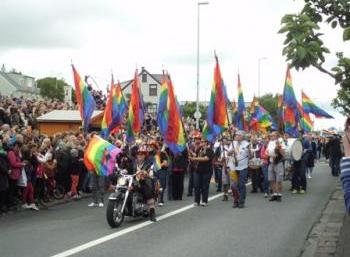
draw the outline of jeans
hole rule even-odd
[[[222,191],[222,167],[220,166],[215,166],[214,170],[215,174],[214,173],[215,177],[215,181],[217,185],[217,189],[218,191]]]
[[[104,177],[96,175],[96,173],[94,173],[92,174],[91,185],[93,202],[95,203],[99,203],[99,202],[103,203],[104,201]]]
[[[188,173],[189,182],[188,183],[188,195],[192,195],[193,194],[194,184],[194,173],[191,169],[193,168],[191,166]]]
[[[238,177],[238,188],[240,196],[239,197],[239,201],[240,203],[244,203],[246,198],[246,186],[248,173],[248,169],[247,168],[242,170],[237,171]]]
[[[261,176],[260,169],[251,169],[250,171],[252,183],[252,192],[257,192],[259,188],[261,192],[263,191],[262,186]]]
[[[330,157],[330,165],[333,177],[334,176],[339,176],[340,172],[340,158],[336,157]]]
[[[269,192],[269,187],[268,172],[268,166],[269,165],[265,164],[263,165],[262,165],[263,181],[263,189],[264,193],[268,194]]]
[[[202,197],[202,202],[207,203],[208,201],[209,187],[211,176],[212,175],[211,172],[194,172],[193,175],[194,186],[195,196],[195,202],[199,204]]]
[[[166,188],[167,184],[167,172],[168,171],[160,169],[162,170],[157,171],[155,174],[155,176],[159,182],[161,186],[162,190],[160,194],[160,202],[163,203],[164,203],[164,192]]]

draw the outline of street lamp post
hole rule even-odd
[[[199,112],[200,114],[199,109],[199,57],[200,39],[200,6],[209,4],[209,2],[198,2],[197,5],[197,87],[196,106],[196,112],[195,116],[196,120],[196,129],[199,129],[199,117],[200,119]]]
[[[260,74],[260,70],[261,62],[262,60],[266,60],[268,58],[266,57],[261,57],[259,58],[258,59],[258,97],[260,97],[260,78],[261,78]]]

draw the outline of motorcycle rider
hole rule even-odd
[[[142,195],[149,208],[150,221],[156,222],[155,205],[155,185],[153,177],[152,162],[146,158],[147,156],[147,150],[145,146],[140,146],[137,152],[136,158],[134,162],[133,169],[134,174],[136,174],[136,179],[138,182],[135,189],[139,191]]]

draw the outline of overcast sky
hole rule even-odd
[[[49,0],[0,0],[0,64],[4,63],[7,68],[13,68],[34,77],[56,76],[64,78],[68,83],[73,84],[70,64],[72,60],[81,75],[89,74],[95,78],[103,89],[110,80],[111,69],[117,78],[123,81],[131,78],[136,67],[145,67],[150,73],[160,73],[163,68],[171,73],[177,95],[180,100],[195,100],[196,94],[197,1],[189,0],[98,0]],[[230,99],[237,98],[237,72],[240,71],[245,100],[249,102],[258,91],[258,58],[266,57],[261,63],[261,93],[281,93],[283,88],[286,65],[282,52],[284,36],[277,34],[282,16],[287,13],[295,13],[300,10],[304,1],[298,0],[246,0],[242,1],[222,0],[211,0],[209,5],[201,6],[200,69],[200,100],[209,100],[214,64],[213,52],[217,52]],[[315,124],[316,128],[343,127],[344,118],[330,107],[331,99],[336,96],[336,88],[331,78],[313,69],[303,71],[292,70],[293,85],[298,99],[302,88],[313,100],[332,114],[336,116],[336,120],[317,120]],[[326,34],[323,39],[332,52],[343,51],[350,55],[350,44],[342,44],[340,31],[332,30],[325,25],[324,30]],[[326,67],[333,67],[337,61],[332,54],[327,59]]]

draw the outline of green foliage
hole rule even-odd
[[[187,102],[183,105],[182,109],[184,117],[194,117],[194,114],[196,110],[196,102]],[[201,114],[201,119],[205,119],[206,117],[207,107],[202,104],[199,105],[199,110]]]
[[[56,99],[62,101],[64,100],[64,86],[68,85],[64,80],[51,77],[48,77],[37,80],[37,85],[39,89],[40,87],[40,93],[43,97],[47,97],[51,99]]]
[[[258,98],[259,102],[261,106],[262,106],[269,112],[273,119],[277,124],[278,120],[278,94],[274,95],[274,96],[271,94],[266,94]]]
[[[338,61],[337,66],[329,71],[322,66],[326,60],[324,56],[330,52],[321,39],[323,34],[319,32],[320,28],[318,24],[323,23],[329,24],[333,28],[340,27],[343,31],[343,39],[337,39],[345,41],[350,40],[350,17],[349,13],[350,7],[350,1],[346,0],[304,0],[305,4],[303,9],[300,14],[288,14],[283,17],[281,21],[282,26],[279,32],[286,35],[284,43],[285,46],[282,53],[285,57],[290,66],[298,70],[307,68],[311,66],[315,67],[320,71],[327,74],[335,80],[335,84],[338,84],[340,87],[337,98],[333,100],[332,104],[335,108],[339,108],[342,113],[346,115],[350,115],[350,83],[349,79],[350,63],[350,59],[346,57],[341,53],[336,54]]]

